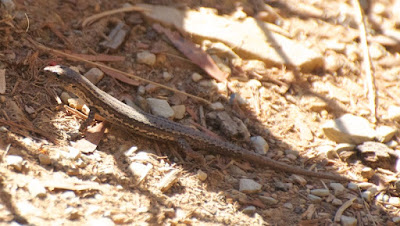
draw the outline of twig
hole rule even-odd
[[[202,102],[207,104],[211,104],[211,102],[199,97],[164,85],[136,76],[132,74],[121,71],[103,64],[87,60],[78,56],[65,53],[59,50],[53,49],[45,46],[37,42],[30,39],[28,39],[30,42],[34,44],[38,48],[47,52],[51,53],[71,59],[87,63],[87,64],[96,66],[98,67],[107,69],[107,70],[122,74],[128,77],[154,85],[171,91],[177,93],[187,96],[191,97],[191,98]]]
[[[146,11],[147,9],[137,6],[133,6],[131,7],[121,8],[113,10],[107,11],[97,14],[91,16],[85,19],[82,23],[82,27],[84,27],[103,17],[119,13],[123,12],[138,11]]]
[[[360,5],[359,0],[353,0],[353,7],[355,7],[359,21],[358,20],[359,24],[360,38],[363,50],[363,64],[365,73],[366,81],[368,88],[368,93],[369,105],[372,116],[372,123],[376,124],[377,118],[376,119],[377,112],[377,99],[376,90],[375,79],[373,75],[373,71],[367,40],[367,35],[365,25],[365,18],[363,14],[363,11]]]

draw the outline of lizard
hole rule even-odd
[[[86,126],[87,122],[94,119],[94,114],[97,113],[106,119],[106,121],[116,126],[123,127],[136,134],[153,139],[160,139],[165,141],[178,143],[182,148],[189,149],[201,149],[214,154],[218,154],[247,161],[260,166],[267,167],[275,171],[282,171],[289,173],[306,176],[339,181],[356,181],[343,176],[307,170],[299,167],[286,164],[248,150],[230,142],[215,137],[160,116],[153,115],[144,111],[129,106],[97,87],[82,75],[66,66],[57,65],[55,66],[47,66],[43,70],[50,72],[56,76],[64,89],[76,95],[85,101],[90,108],[90,112],[87,120],[80,126]]]

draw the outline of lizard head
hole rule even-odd
[[[58,79],[65,83],[73,85],[74,84],[79,84],[82,77],[78,72],[76,72],[68,67],[63,65],[57,65],[55,66],[48,66],[43,69],[46,71],[47,71],[51,72],[56,75]]]

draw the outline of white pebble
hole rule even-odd
[[[199,81],[203,78],[199,73],[195,72],[196,73],[193,73],[191,77],[194,82],[198,82]]]
[[[23,158],[19,156],[15,155],[8,155],[7,157],[6,155],[5,161],[7,165],[8,166],[12,166],[15,170],[20,171],[22,170],[22,166]]]

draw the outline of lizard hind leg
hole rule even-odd
[[[180,147],[185,153],[188,156],[194,159],[203,165],[205,164],[205,160],[203,156],[204,155],[199,154],[199,153],[194,151],[188,142],[183,138],[179,138],[178,137],[177,142]]]
[[[87,127],[94,121],[95,115],[98,112],[96,108],[90,108],[90,111],[88,115],[87,119],[84,120],[83,123],[81,123],[79,130],[81,133],[85,131],[86,131]]]

